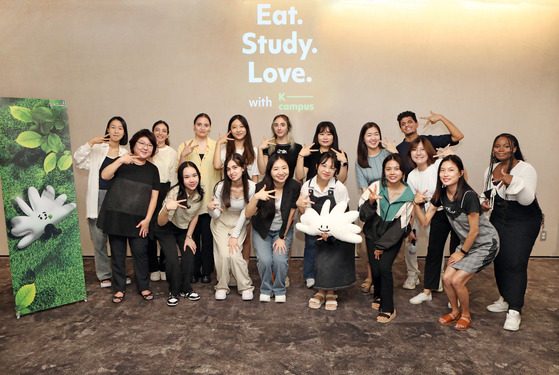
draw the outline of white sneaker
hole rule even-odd
[[[225,300],[227,296],[227,293],[225,289],[217,289],[215,293],[215,299],[218,300]]]
[[[253,300],[253,291],[251,290],[246,290],[242,291],[242,300],[246,301],[250,301]]]
[[[417,295],[409,300],[410,303],[415,305],[420,304],[427,301],[431,301],[432,299],[432,293],[428,294],[421,292],[421,293]]]
[[[150,275],[150,280],[156,282],[154,281],[159,281],[161,279],[160,274],[160,272],[158,271],[154,272],[151,272]]]
[[[276,295],[275,298],[275,302],[278,303],[285,303],[286,301],[286,295]]]
[[[403,288],[406,289],[411,290],[415,289],[416,285],[419,285],[420,281],[419,282],[419,277],[415,275],[408,275],[407,279],[406,280],[403,285]]]
[[[501,296],[498,300],[491,304],[486,307],[488,311],[493,312],[504,312],[508,311],[509,304],[505,301],[503,297]]]
[[[271,295],[261,293],[259,299],[260,302],[270,302],[271,298]]]
[[[520,326],[521,320],[521,315],[518,311],[514,310],[508,310],[508,312],[506,316],[506,320],[503,327],[505,330],[512,331],[518,331]]]
[[[306,287],[309,289],[313,287],[315,283],[315,279],[313,278],[310,278],[306,279]]]
[[[167,272],[163,271],[158,272],[160,273],[160,280],[164,281],[168,280],[166,278],[166,273]]]

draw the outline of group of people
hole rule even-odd
[[[332,209],[337,203],[349,203],[349,192],[344,184],[348,176],[348,157],[339,146],[338,134],[333,123],[326,121],[318,123],[312,143],[301,145],[293,140],[290,118],[283,114],[275,116],[271,125],[272,137],[253,147],[249,123],[243,115],[235,115],[229,121],[227,133],[216,141],[210,138],[211,119],[203,112],[194,118],[194,137],[180,144],[176,152],[169,145],[170,126],[164,121],[157,121],[151,129],[143,129],[131,136],[127,151],[128,135],[126,122],[120,116],[109,119],[104,136],[94,137],[76,151],[74,157],[79,168],[88,169],[87,216],[94,249],[96,273],[102,287],[114,287],[112,302],[121,303],[125,298],[126,284],[130,283],[125,266],[127,244],[131,250],[138,293],[147,301],[155,298],[149,287],[149,281],[166,280],[169,285],[168,306],[177,306],[181,297],[194,301],[201,299],[191,286],[197,282],[210,283],[215,268],[215,300],[225,300],[234,285],[244,300],[252,300],[254,288],[247,266],[253,246],[261,282],[259,296],[260,302],[285,302],[290,249],[293,241],[295,214],[311,209],[320,212],[327,201]],[[434,291],[446,291],[452,312],[441,317],[438,322],[465,331],[471,324],[467,281],[493,262],[500,298],[486,308],[493,312],[507,312],[504,329],[519,330],[526,288],[528,260],[543,218],[536,196],[537,175],[533,167],[525,162],[517,139],[512,134],[500,134],[494,139],[489,165],[484,176],[484,195],[480,196],[468,185],[466,171],[461,160],[450,148],[463,138],[461,131],[443,115],[432,113],[423,119],[426,125],[442,122],[449,134],[437,136],[419,136],[416,114],[406,110],[396,118],[405,139],[399,144],[383,141],[380,127],[372,121],[364,124],[359,134],[355,172],[361,195],[358,206],[366,246],[367,276],[361,285],[361,292],[372,295],[372,308],[379,311],[377,321],[386,324],[395,318],[392,266],[400,248],[404,247],[408,275],[403,287],[411,290],[420,284],[417,256],[417,232],[421,226],[426,227],[429,240],[425,265],[423,291],[409,301],[414,304],[430,301]],[[355,283],[355,245],[341,240],[324,231],[318,236],[305,234],[303,277],[307,287],[317,289],[307,305],[314,309],[336,310],[338,306],[336,291]],[[450,234],[450,256],[445,269],[443,248]],[[110,261],[107,250],[107,238],[111,249]]]

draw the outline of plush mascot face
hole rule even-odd
[[[296,228],[304,233],[315,236],[320,236],[325,233],[342,241],[352,243],[361,243],[363,238],[359,235],[361,228],[353,223],[358,217],[358,211],[351,211],[345,212],[347,206],[347,202],[340,202],[330,212],[330,202],[328,199],[323,206],[320,215],[313,208],[307,208],[305,212],[300,218],[300,223],[297,223]]]

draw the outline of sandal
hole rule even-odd
[[[382,323],[388,323],[393,320],[396,316],[396,309],[393,309],[395,310],[391,313],[386,313],[382,312],[378,314],[377,318],[377,322]]]
[[[438,322],[439,322],[439,324],[446,326],[451,324],[455,322],[460,318],[461,314],[459,313],[455,316],[452,315],[452,312],[441,317]]]
[[[120,303],[124,300],[125,296],[125,292],[124,291],[121,291],[117,292],[113,295],[112,300],[113,303]],[[118,293],[122,294],[121,296],[117,296]]]
[[[467,330],[470,327],[471,323],[471,317],[466,316],[462,316],[456,323],[455,327],[454,327],[456,330],[463,331]]]
[[[325,309],[329,311],[336,311],[338,306],[337,299],[338,296],[334,294],[327,294],[326,297]]]
[[[372,279],[370,278],[366,278],[362,283],[360,286],[360,288],[361,292],[365,294],[369,294],[372,284]]]
[[[308,306],[313,309],[318,309],[323,305],[325,301],[325,297],[324,293],[320,292],[317,292],[309,301]]]
[[[145,290],[140,293],[142,297],[145,301],[150,301],[154,299],[154,295],[151,291],[147,290]],[[146,292],[148,293],[143,293]]]
[[[374,298],[373,303],[372,301],[371,307],[376,310],[379,310],[380,306],[380,299],[381,298],[378,297]]]

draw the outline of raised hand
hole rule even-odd
[[[220,145],[225,143],[229,141],[233,141],[235,139],[228,136],[231,135],[231,131],[229,131],[226,135],[222,136],[221,137],[221,133],[219,133],[219,138],[217,142]]]
[[[343,164],[347,162],[347,159],[343,150],[338,151],[333,148],[331,148],[331,152],[332,150],[335,154],[338,161]]]
[[[263,150],[268,148],[271,145],[275,145],[275,143],[271,142],[274,138],[267,139],[266,137],[263,137],[263,139],[260,145],[259,144],[259,149]]]
[[[450,147],[450,145],[449,143],[446,147],[442,148],[437,148],[436,152],[438,153],[432,157],[436,158],[441,158],[441,159],[449,155],[455,155],[455,154]]]
[[[501,188],[504,184],[507,188],[508,187],[512,181],[513,178],[514,177],[506,172],[506,168],[504,165],[501,169],[501,176],[497,177],[494,176],[493,181],[494,184],[500,183],[497,188]]]
[[[213,211],[217,209],[223,212],[223,210],[220,206],[219,202],[215,202],[215,197],[212,196],[212,200],[207,205],[208,210],[209,210]]]
[[[188,199],[182,199],[177,201],[175,200],[169,200],[165,206],[166,210],[169,211],[175,210],[180,207],[186,209],[187,207],[179,203],[182,203],[186,201]]]
[[[399,153],[396,147],[396,142],[394,139],[392,143],[385,136],[385,140],[381,141],[381,143],[387,151],[393,154]]]
[[[300,196],[296,202],[297,207],[298,207],[302,210],[306,209],[306,208],[315,203],[309,199],[308,198],[310,197],[310,193],[303,197],[302,193],[301,192]]]
[[[266,189],[266,185],[264,185],[263,188],[258,191],[254,196],[257,200],[266,201],[267,201],[276,197],[273,195],[276,191],[275,189],[267,191],[264,189]]]
[[[192,153],[195,148],[198,147],[198,144],[193,144],[194,140],[193,138],[187,145],[185,141],[184,143],[184,147],[181,153],[181,157],[185,157]]]
[[[123,164],[128,164],[126,165],[132,164],[142,165],[140,158],[137,156],[136,156],[131,153],[127,153],[123,155],[118,159]]]
[[[108,134],[103,135],[105,136],[100,136],[91,138],[88,142],[89,146],[91,147],[95,144],[97,144],[108,143],[110,139],[110,135]]]
[[[369,192],[369,200],[372,205],[376,200],[381,199],[382,199],[382,196],[380,196],[374,191],[369,187],[367,189]]]
[[[434,113],[432,110],[430,111],[431,115],[427,117],[420,117],[420,119],[425,120],[426,120],[425,125],[424,123],[423,128],[427,127],[430,124],[434,124],[442,119],[442,115],[440,114],[438,114]]]
[[[320,150],[314,149],[312,149],[315,143],[313,143],[307,147],[305,143],[299,153],[299,155],[305,157],[309,156],[312,152],[316,152]]]
[[[428,191],[429,190],[425,190],[425,191],[421,193],[418,191],[415,195],[414,199],[414,203],[418,205],[421,204],[425,203],[427,200],[431,198],[431,197],[425,195]]]

